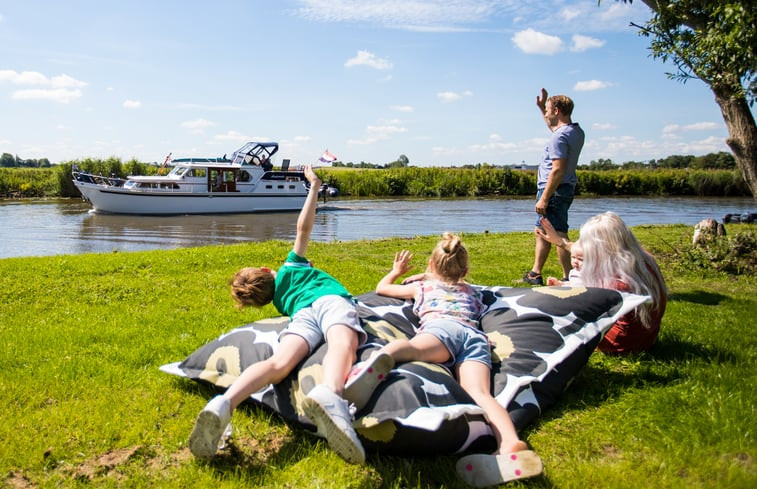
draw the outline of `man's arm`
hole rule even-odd
[[[322,182],[313,170],[311,165],[307,165],[304,170],[305,176],[310,183],[310,187],[308,195],[298,218],[297,225],[297,232],[294,244],[293,251],[298,255],[302,257],[306,256],[309,239],[313,227],[318,197],[318,193],[321,186]]]
[[[550,173],[544,190],[538,202],[537,200],[535,209],[538,214],[545,215],[549,200],[556,190],[562,181],[567,163],[567,159],[565,158],[552,159],[552,169]]]
[[[546,102],[548,98],[548,93],[546,89],[542,87],[541,92],[541,96],[537,96],[536,101],[537,106],[540,110],[545,123],[550,130],[550,131],[554,132],[557,126],[552,124],[551,124],[546,112]]]

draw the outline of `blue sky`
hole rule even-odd
[[[727,151],[725,124],[709,88],[698,79],[682,84],[665,76],[674,67],[649,58],[648,43],[629,23],[642,24],[652,13],[640,0],[630,6],[607,0],[598,7],[596,0],[331,0],[104,1],[0,0],[0,150],[24,158],[48,158],[54,163],[90,157],[162,162],[169,152],[175,157],[224,155],[253,139],[280,142],[279,158],[289,158],[295,163],[314,163],[326,148],[344,162],[388,163],[405,154],[414,166],[477,164],[537,164],[549,134],[534,102],[542,86],[575,99],[573,118],[588,134],[580,163],[607,157],[618,163],[687,154]]]

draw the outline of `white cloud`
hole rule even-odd
[[[185,121],[181,123],[181,127],[189,129],[191,133],[196,134],[202,134],[206,128],[212,127],[217,125],[216,123],[202,118],[197,119]]]
[[[18,85],[30,85],[45,86],[55,88],[81,88],[88,85],[87,83],[76,79],[66,74],[58,75],[50,78],[39,72],[33,71],[16,72],[15,70],[0,70],[0,82],[9,82]]]
[[[460,24],[484,22],[502,8],[502,2],[487,0],[414,0],[410,1],[394,0],[378,0],[369,2],[352,0],[300,0],[301,7],[295,11],[301,17],[320,22],[357,22],[376,23],[386,26],[413,29],[442,29],[446,26],[452,28]]]
[[[574,19],[580,15],[581,11],[574,7],[566,7],[561,10],[560,15],[565,21],[570,21]]]
[[[518,144],[510,142],[505,142],[499,134],[491,134],[488,139],[488,142],[483,144],[474,144],[469,146],[470,152],[477,153],[488,151],[503,152],[512,151],[520,147]]]
[[[390,61],[376,57],[376,55],[366,50],[359,50],[356,56],[346,61],[344,65],[345,67],[362,66],[367,66],[379,70],[383,70],[392,69],[393,65]]]
[[[351,139],[347,141],[348,144],[353,145],[364,145],[376,143],[376,142],[389,139],[395,135],[408,132],[407,128],[401,126],[401,121],[395,120],[385,121],[380,125],[370,125],[366,127],[366,136],[362,139]]]
[[[125,100],[122,105],[124,108],[131,109],[135,109],[139,108],[143,105],[140,101],[132,100]]]
[[[575,52],[582,52],[590,49],[603,47],[606,42],[602,40],[586,36],[575,34],[572,38],[573,43],[570,49]]]
[[[395,105],[390,107],[390,109],[395,111],[407,113],[415,111],[413,106],[405,105]]]
[[[265,137],[256,139],[248,137],[236,131],[228,131],[227,133],[214,135],[214,140],[219,141],[230,141],[245,142],[255,140],[261,141],[269,139]]]
[[[602,131],[607,130],[611,130],[616,128],[616,126],[610,123],[593,123],[592,125],[592,129]]]
[[[710,130],[716,129],[720,127],[719,125],[713,122],[697,122],[699,123],[688,124],[690,125],[683,126],[683,130],[687,131]]]
[[[574,85],[573,89],[577,91],[593,91],[602,89],[607,88],[613,86],[613,83],[597,80],[589,80],[587,81],[579,81]]]
[[[20,100],[47,100],[67,104],[76,99],[80,98],[82,94],[81,90],[75,89],[68,89],[58,88],[56,89],[27,89],[14,91],[11,99]]]
[[[464,97],[471,96],[474,94],[469,90],[459,93],[450,91],[438,92],[437,97],[443,102],[453,102],[459,100]]]
[[[511,39],[519,49],[528,54],[543,54],[550,55],[555,54],[563,50],[563,41],[558,37],[546,34],[536,31],[531,28],[516,33]]]
[[[671,137],[678,133],[683,132],[694,131],[713,130],[717,129],[721,126],[713,122],[698,122],[686,125],[670,124],[665,126],[662,131],[664,137]]]
[[[619,2],[612,2],[608,8],[602,10],[600,15],[600,19],[604,21],[610,21],[621,18],[627,17],[629,13],[630,5],[625,5]]]

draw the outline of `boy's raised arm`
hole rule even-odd
[[[318,193],[322,183],[320,179],[315,173],[311,165],[307,165],[304,170],[305,176],[310,183],[310,187],[308,195],[298,218],[297,225],[297,233],[295,239],[293,250],[298,256],[305,257],[307,250],[310,235],[313,227],[318,197]]]

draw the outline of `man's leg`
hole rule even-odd
[[[551,248],[551,243],[537,236],[536,238],[535,251],[535,258],[532,270],[535,274],[541,274],[544,265],[549,255]],[[568,253],[568,261],[570,261],[570,256]]]

